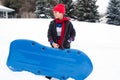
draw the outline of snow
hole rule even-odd
[[[106,13],[108,5],[109,5],[109,1],[111,0],[97,0],[96,4],[99,6],[98,9],[99,13],[102,14]]]
[[[90,23],[84,22],[72,21],[73,24],[77,33],[75,41],[71,43],[71,48],[76,49],[82,50],[84,52],[89,56],[92,61],[94,67],[93,71],[90,75],[90,76],[85,79],[88,80],[120,80],[120,75],[119,77],[120,71],[120,62],[119,64],[120,58],[120,54],[119,56],[120,50],[120,36],[119,38],[120,32],[120,26],[116,26],[104,24],[96,23]],[[50,46],[48,41],[47,40],[47,34],[48,26],[51,20],[52,19],[0,19],[0,61],[0,79],[3,80],[48,80],[41,75],[35,75],[31,73],[26,71],[20,72],[14,72],[9,69],[6,65],[7,58],[9,53],[9,48],[10,42],[16,39],[28,39],[36,41],[47,46]],[[71,80],[73,79],[68,79]]]

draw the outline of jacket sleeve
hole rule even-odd
[[[76,32],[74,28],[72,23],[70,21],[70,28],[71,26],[70,33],[70,40],[73,41],[75,40]]]
[[[50,42],[52,42],[53,41],[52,36],[52,22],[50,22],[47,35],[49,43]]]

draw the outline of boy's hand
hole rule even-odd
[[[54,48],[59,48],[59,45],[58,44],[53,42],[52,45]]]

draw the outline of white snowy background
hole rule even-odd
[[[100,14],[104,14],[107,10],[108,5],[110,1],[111,0],[97,0],[97,3],[96,3],[99,7],[98,6],[98,10]]]
[[[76,38],[74,42],[72,42],[71,47],[72,48],[81,50],[87,54],[90,58],[93,64],[93,68],[94,66],[93,72],[84,80],[120,80],[120,37],[120,26],[116,26],[112,25],[97,23],[92,23],[84,22],[72,21],[73,24],[76,31]],[[9,69],[6,65],[7,58],[9,53],[9,50],[10,42],[16,39],[28,39],[36,41],[44,45],[49,46],[50,46],[48,41],[47,38],[47,34],[48,26],[51,20],[52,19],[0,19],[0,80],[47,80],[44,76],[40,75],[35,75],[32,73],[26,71],[20,72],[14,72]],[[98,3],[101,7],[99,9],[100,12],[103,13],[106,11],[107,0],[98,0]],[[73,79],[68,79],[71,80]]]

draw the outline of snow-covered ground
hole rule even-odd
[[[76,38],[74,42],[73,41],[71,45],[72,47],[71,48],[82,50],[84,52],[89,56],[92,61],[94,67],[93,71],[90,75],[90,76],[85,79],[88,80],[120,80],[120,75],[119,77],[120,71],[120,62],[119,64],[120,58],[120,26],[106,25],[108,24],[92,23],[82,22],[72,21],[73,24],[76,30]],[[9,48],[10,42],[16,39],[29,39],[34,40],[44,45],[49,46],[50,46],[48,41],[47,40],[47,34],[48,26],[51,20],[49,19],[0,19],[0,80],[48,80],[43,76],[39,75],[35,75],[29,72],[24,71],[22,72],[12,72],[6,65],[7,58],[9,53]]]

